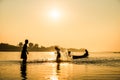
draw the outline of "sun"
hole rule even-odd
[[[54,19],[59,19],[60,17],[60,12],[57,10],[52,10],[50,13],[51,18]]]

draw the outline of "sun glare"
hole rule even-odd
[[[50,16],[53,18],[51,19],[56,19],[60,18],[60,12],[57,10],[52,10],[50,14]]]
[[[51,75],[50,80],[58,80],[58,77],[56,76],[52,76]]]

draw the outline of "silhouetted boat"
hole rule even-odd
[[[89,55],[87,50],[85,50],[85,54],[80,56],[77,56],[73,55],[72,57],[73,59],[84,58],[88,57]]]

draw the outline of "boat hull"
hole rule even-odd
[[[75,59],[83,58],[87,58],[89,55],[87,50],[86,49],[84,55],[78,56],[73,55],[72,58]]]
[[[89,56],[83,56],[85,55],[81,56],[74,56],[73,54],[72,58],[75,59],[83,58],[87,58]]]

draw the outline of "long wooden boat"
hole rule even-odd
[[[78,55],[73,55],[72,58],[75,59],[83,58],[87,58],[89,55],[87,50],[86,49],[84,55],[76,56]]]

